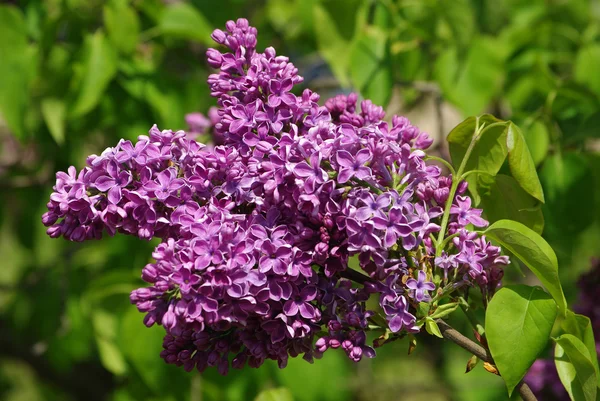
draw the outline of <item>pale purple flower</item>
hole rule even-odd
[[[416,280],[412,277],[407,280],[406,285],[408,288],[414,291],[413,297],[417,302],[428,301],[432,298],[427,291],[431,291],[435,290],[435,283],[427,281],[427,274],[423,270],[419,270],[418,274],[418,278]]]
[[[456,196],[456,204],[453,204],[450,211],[450,214],[457,215],[457,221],[461,226],[465,226],[470,223],[477,227],[484,227],[488,225],[487,221],[480,217],[483,210],[477,209],[471,209],[471,198],[462,196]]]

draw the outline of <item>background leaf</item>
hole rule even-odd
[[[162,13],[158,28],[163,35],[185,39],[195,40],[212,45],[213,43],[210,37],[212,33],[212,28],[209,22],[196,8],[189,4],[179,2],[168,6]]]
[[[260,393],[255,399],[255,401],[294,401],[291,393],[288,389],[284,388],[276,388],[272,389],[266,390]]]
[[[548,294],[538,288],[521,285],[503,287],[494,296],[490,302],[486,311],[485,326],[486,338],[496,365],[507,386],[510,395],[546,345],[553,325],[556,318],[556,304]]]
[[[139,18],[134,8],[128,5],[128,0],[111,0],[105,5],[103,10],[104,20],[109,39],[113,45],[120,51],[126,54],[133,52],[137,46],[140,27]]]
[[[65,138],[65,130],[66,108],[64,101],[56,98],[45,98],[41,104],[41,110],[43,117],[52,136],[58,145],[63,145]]]
[[[350,75],[353,84],[364,97],[370,99],[376,104],[386,106],[391,98],[393,86],[393,80],[390,57],[387,47],[387,36],[385,32],[377,27],[373,26],[365,27],[364,32],[358,34],[357,39],[353,42],[349,60],[350,70]]]
[[[22,138],[25,134],[24,120],[27,106],[29,102],[29,94],[30,74],[26,73],[34,67],[33,56],[28,46],[27,39],[26,26],[22,12],[18,8],[8,5],[0,5],[0,61],[0,114],[4,119],[11,130],[17,137]]]
[[[96,33],[87,37],[85,41],[85,46],[83,50],[82,70],[78,93],[70,112],[71,116],[76,117],[82,116],[92,110],[97,105],[110,82],[116,74],[117,70],[117,58],[116,53],[102,31],[97,31]]]

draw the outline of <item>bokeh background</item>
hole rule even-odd
[[[151,0],[26,0],[0,2],[0,399],[8,401],[67,400],[230,401],[265,400],[282,401],[405,400],[507,400],[502,381],[479,366],[465,375],[468,353],[427,334],[420,336],[416,351],[409,357],[406,339],[379,348],[377,358],[352,365],[341,352],[330,351],[313,365],[294,359],[284,371],[269,363],[257,370],[248,368],[221,378],[213,369],[201,375],[166,365],[159,357],[163,330],[159,327],[146,329],[136,308],[129,305],[128,292],[142,285],[140,274],[155,244],[123,236],[82,244],[47,238],[40,220],[57,171],[84,164],[86,155],[99,152],[123,138],[134,139],[156,123],[162,128],[186,129],[185,113],[204,111],[214,104],[205,81],[210,72],[203,58],[213,29],[234,18],[245,17],[259,30],[259,48],[274,46],[280,54],[289,55],[310,87],[326,97],[354,90],[396,113],[407,115],[417,125],[437,138],[433,152],[447,158],[444,137],[464,117],[489,112],[522,126],[546,193],[546,204],[541,206],[507,179],[494,185],[482,202],[510,203],[522,209],[518,216],[489,216],[493,220],[503,217],[535,220],[559,256],[561,276],[569,302],[577,300],[576,278],[590,267],[590,258],[600,255],[600,2],[585,0],[206,0],[181,1]],[[528,280],[513,263],[506,273],[509,281]],[[466,324],[455,316],[450,323],[468,333]]]

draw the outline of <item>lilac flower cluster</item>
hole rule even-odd
[[[536,360],[524,378],[536,396],[540,399],[552,401],[567,401],[571,399],[561,382],[553,358],[547,359],[540,358]],[[600,259],[593,259],[591,265],[591,269],[586,273],[580,276],[577,285],[579,288],[579,296],[577,302],[574,306],[574,311],[590,318],[592,328],[596,342],[596,351],[600,353],[600,309],[597,302],[597,290],[600,285]]]
[[[144,268],[141,276],[150,286],[132,291],[131,300],[145,316],[145,325],[161,324],[167,332],[162,355],[165,361],[192,370],[215,366],[224,375],[230,367],[257,366],[272,358],[283,368],[289,356],[318,357],[329,348],[341,348],[354,362],[376,354],[367,343],[366,330],[379,324],[395,335],[418,332],[422,324],[415,315],[418,302],[431,302],[445,290],[476,284],[490,297],[499,284],[507,258],[499,255],[501,250],[467,228],[471,225],[482,227],[488,224],[466,195],[466,182],[461,184],[449,210],[450,222],[447,235],[455,235],[447,250],[436,259],[435,241],[453,180],[442,175],[439,167],[425,164],[425,150],[433,141],[402,117],[394,116],[390,123],[383,121],[384,111],[366,99],[358,105],[356,94],[335,96],[319,106],[319,95],[306,88],[299,97],[291,91],[303,81],[293,64],[270,48],[256,52],[256,29],[241,19],[226,23],[227,31],[215,30],[211,37],[229,51],[207,50],[208,64],[217,70],[207,81],[219,104],[206,118],[198,113],[187,117],[192,133],[152,130],[135,143],[124,141],[98,155],[89,156],[86,168],[59,174],[43,220],[50,236],[79,241],[100,237],[105,229],[111,236],[118,231],[145,239],[156,237],[163,239],[152,255],[155,261]],[[214,138],[214,146],[206,146],[193,140],[208,133]],[[368,299],[379,299],[376,310],[366,308]]]

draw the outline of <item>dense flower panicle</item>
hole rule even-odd
[[[352,361],[376,355],[366,341],[367,326],[384,319],[392,333],[419,332],[415,310],[418,302],[429,302],[451,280],[453,288],[476,284],[490,297],[502,279],[502,266],[508,263],[499,250],[467,227],[488,225],[466,194],[466,184],[461,183],[451,207],[448,234],[454,234],[451,250],[436,259],[432,235],[437,234],[453,178],[442,176],[439,167],[426,164],[424,151],[433,141],[403,117],[393,117],[391,123],[385,122],[383,109],[352,94],[336,96],[319,106],[319,95],[306,88],[299,97],[292,91],[303,79],[286,57],[278,56],[272,47],[259,54],[256,49],[256,29],[243,19],[226,23],[227,31],[216,30],[211,37],[230,51],[207,50],[208,63],[218,71],[207,80],[219,107],[209,112],[209,119],[197,113],[187,116],[190,133],[151,129],[149,136],[140,136],[135,144],[125,140],[97,156],[90,156],[84,170],[59,174],[43,221],[50,236],[80,241],[120,232],[146,239],[157,237],[163,240],[152,255],[155,260],[143,269],[142,278],[151,286],[132,291],[131,300],[145,316],[146,325],[160,324],[167,330],[162,356],[166,361],[189,369],[215,366],[224,375],[230,367],[257,366],[272,358],[285,367],[288,357],[303,354],[308,361],[330,348],[342,348]],[[353,285],[349,278],[351,264],[368,276],[363,285]],[[206,146],[194,141],[206,134],[212,135],[214,146]],[[379,311],[367,309],[368,299],[379,299]]]

